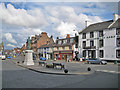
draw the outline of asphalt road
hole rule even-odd
[[[110,73],[95,72],[95,73],[88,75],[59,75],[47,74],[39,73],[23,68],[18,66],[11,61],[9,60],[5,60],[7,61],[2,61],[2,88],[118,88],[118,74]]]

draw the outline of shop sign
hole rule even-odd
[[[54,52],[54,54],[59,54],[59,52]]]
[[[72,53],[72,51],[63,51],[60,53]]]

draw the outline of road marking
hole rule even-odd
[[[116,74],[120,73],[120,72],[115,71],[103,70],[95,70],[98,71],[105,72],[114,73],[118,73]]]

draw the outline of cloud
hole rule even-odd
[[[73,36],[75,33],[76,32],[72,31],[76,29],[76,26],[72,23],[67,23],[61,22],[61,23],[56,29],[57,32],[59,32],[61,37],[65,37],[67,33],[68,34],[69,34]]]
[[[38,28],[24,28],[20,33],[23,35],[29,36],[39,34],[44,31]]]
[[[19,9],[13,8],[15,7],[10,4],[7,4],[7,9],[4,4],[5,3],[1,3],[0,6],[0,12],[1,10],[0,19],[4,20],[2,21],[6,23],[6,24],[15,25],[26,27],[42,27],[48,25],[47,21],[46,21],[44,16],[41,10],[42,9],[28,10],[23,9]]]
[[[8,42],[10,42],[16,44],[17,43],[13,38],[11,33],[7,33],[5,34],[4,35],[4,36]]]
[[[67,34],[69,34],[74,35],[74,34],[73,30],[76,29],[78,31],[83,30],[81,29],[85,28],[85,21],[89,21],[88,24],[89,25],[95,23],[104,21],[99,17],[97,16],[92,16],[81,13],[77,14],[79,13],[76,13],[74,8],[67,6],[48,6],[45,8],[48,13],[49,13],[50,17],[49,17],[51,21],[51,22],[55,23],[54,27],[54,31],[60,33],[60,36],[63,37]]]
[[[17,46],[11,44],[7,44],[8,47],[12,47],[13,48]]]

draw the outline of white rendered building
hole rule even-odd
[[[119,22],[120,24],[120,19],[118,15],[114,14],[114,19],[112,20],[107,21],[93,24],[90,25],[80,32],[79,33],[79,47],[78,45],[80,57],[84,59],[93,58],[97,58],[105,60],[119,60],[120,62],[120,27]]]

